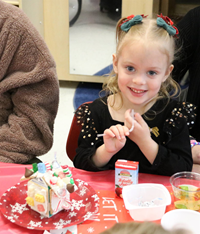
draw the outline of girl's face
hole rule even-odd
[[[128,105],[135,105],[139,107],[144,107],[151,100],[156,96],[160,89],[161,83],[165,81],[168,77],[170,73],[173,69],[173,65],[169,66],[168,59],[167,55],[163,53],[158,49],[156,45],[152,45],[148,48],[142,43],[138,42],[134,44],[132,43],[128,43],[123,47],[119,56],[113,55],[113,67],[114,71],[118,74],[118,85],[122,95],[123,101]]]

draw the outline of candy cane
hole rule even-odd
[[[61,199],[58,203],[57,208],[53,211],[56,212],[57,212],[59,207],[62,200]]]
[[[64,198],[60,198],[60,201],[59,201],[57,206],[55,210],[53,211],[56,212],[58,211],[60,205],[62,205],[62,208],[67,210],[68,209],[71,207],[71,201],[69,201],[65,196]],[[64,202],[68,204],[65,205],[63,204]]]
[[[48,172],[49,171],[51,170],[51,166],[50,166],[49,162],[46,162],[44,163]]]

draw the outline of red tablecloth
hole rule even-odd
[[[71,170],[74,178],[77,178],[87,182],[91,186],[97,191],[101,190],[114,191],[115,184],[114,179],[115,179],[115,175],[113,170],[108,171],[96,172],[90,172],[77,169],[72,167]],[[0,196],[8,189],[19,182],[21,177],[24,173],[26,167],[31,168],[31,165],[27,165],[9,164],[0,162]],[[0,228],[1,226],[0,234],[5,234],[4,230],[11,234],[17,234],[21,233],[26,234],[36,234],[34,233],[40,234],[44,232],[42,231],[34,230],[30,230],[20,227],[17,225],[12,223],[8,220],[1,214],[0,217]],[[139,176],[139,183],[159,183],[168,186],[170,185],[169,181],[169,177],[165,176],[152,175],[140,173]]]

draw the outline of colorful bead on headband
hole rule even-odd
[[[169,34],[169,35],[174,36],[176,35],[176,37],[179,33],[178,29],[174,26],[172,25],[174,24],[172,20],[168,17],[167,16],[163,16],[161,12],[161,15],[156,15],[158,16],[157,21],[157,25],[160,27],[164,28]]]
[[[126,20],[124,20],[120,26],[120,27],[124,32],[128,32],[132,26],[138,24],[142,23],[142,19],[147,16],[142,15],[138,15],[134,16],[135,15],[131,15],[129,16],[128,16]]]

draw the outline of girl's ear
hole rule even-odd
[[[170,75],[174,68],[174,65],[171,64],[166,71],[165,75],[163,79],[163,82],[166,81],[166,80]]]
[[[117,65],[117,61],[116,54],[111,55],[113,56],[113,69],[116,74],[118,73]]]

